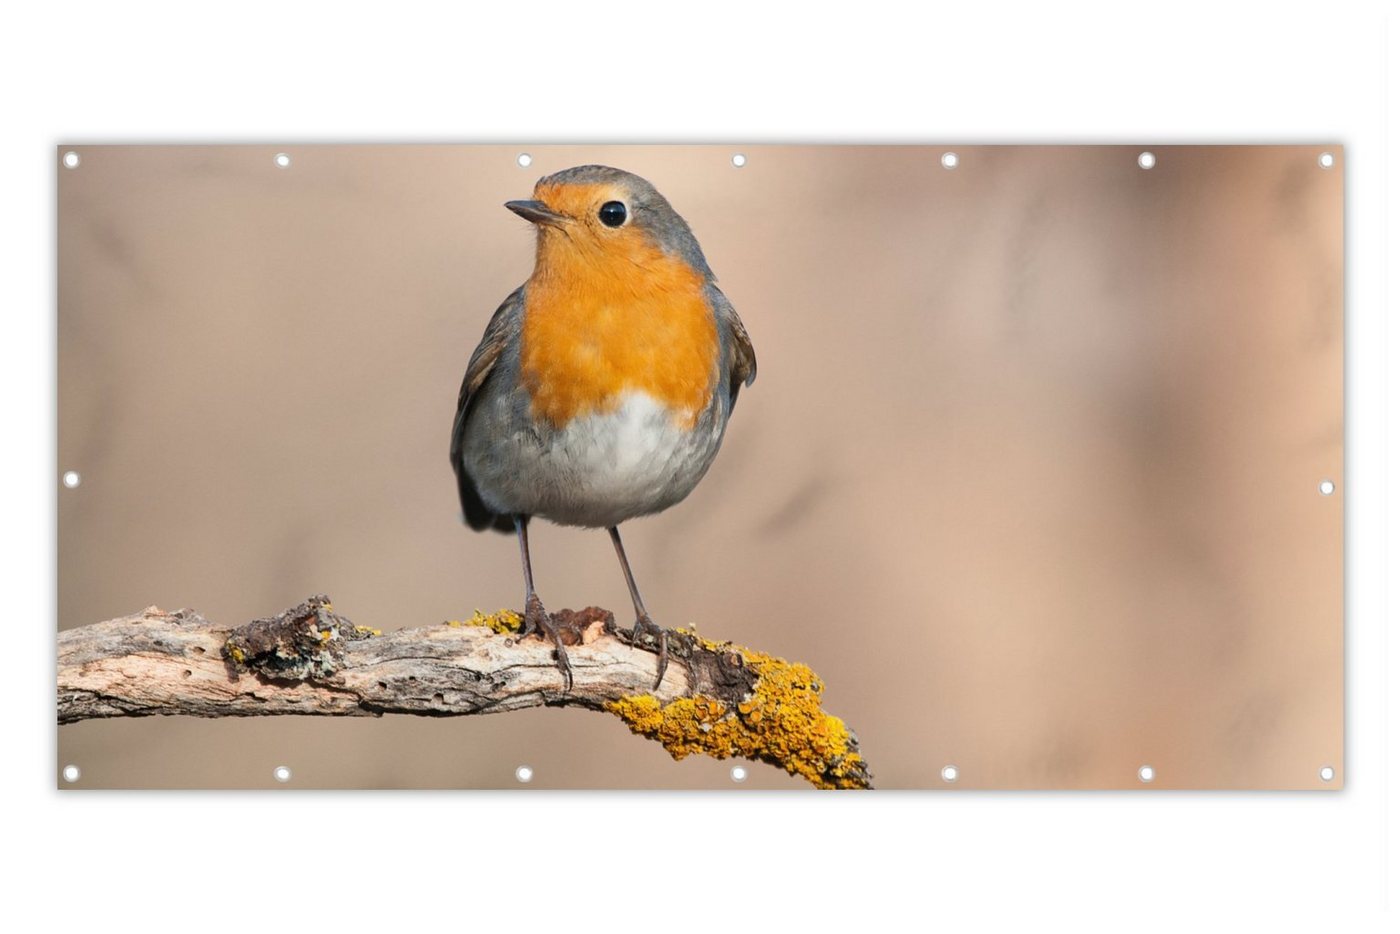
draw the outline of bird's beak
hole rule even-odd
[[[538,225],[541,224],[561,228],[571,220],[565,215],[555,212],[542,202],[537,200],[517,200],[504,203],[506,208],[527,220]]]

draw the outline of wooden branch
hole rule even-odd
[[[513,637],[520,617],[510,612],[382,634],[336,615],[327,597],[319,595],[279,615],[232,629],[218,627],[190,609],[171,613],[152,607],[127,617],[61,632],[58,639],[58,723],[108,717],[166,715],[209,717],[289,715],[374,716],[390,713],[442,716],[503,712],[541,706],[576,706],[615,714],[637,733],[661,742],[677,760],[694,753],[765,760],[822,788],[871,788],[871,776],[854,734],[821,708],[822,685],[809,668],[683,630],[669,630],[671,661],[661,685],[653,692],[657,660],[654,646],[631,644],[627,631],[614,629],[612,613],[597,608],[553,614],[568,647],[574,685],[567,691],[549,642]]]

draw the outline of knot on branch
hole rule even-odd
[[[562,609],[548,613],[550,620],[559,632],[561,642],[566,646],[590,645],[607,634],[617,634],[614,615],[611,611],[595,606],[590,606],[580,610]],[[476,610],[471,618],[463,620],[448,620],[445,624],[451,627],[472,626],[486,628],[499,635],[511,636],[520,633],[525,618],[518,611],[503,609],[491,614]]]
[[[316,594],[300,604],[273,617],[255,620],[232,631],[223,645],[223,656],[236,667],[240,666],[269,678],[296,681],[328,677],[344,665],[344,643],[382,634],[377,630],[357,626],[334,612],[328,595]]]

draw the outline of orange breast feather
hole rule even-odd
[[[704,279],[686,263],[660,251],[639,232],[629,231],[605,244],[581,243],[548,237],[540,242],[535,272],[526,284],[520,372],[531,397],[533,415],[560,429],[575,417],[614,410],[628,391],[644,391],[671,408],[678,426],[692,428],[717,385],[718,337],[713,315],[704,298]]]

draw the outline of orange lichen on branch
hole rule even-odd
[[[566,645],[590,644],[600,638],[613,621],[612,612],[596,607],[588,607],[581,610],[564,609],[550,614],[550,619],[559,630],[562,642]],[[448,620],[447,625],[452,627],[475,626],[486,628],[499,635],[516,635],[522,630],[523,616],[518,612],[506,608],[492,614],[485,614],[478,610],[468,620]]]
[[[758,676],[751,694],[734,705],[703,694],[662,703],[652,695],[633,695],[606,704],[604,708],[623,719],[634,732],[659,741],[677,761],[697,752],[717,758],[740,757],[769,762],[803,778],[819,788],[872,788],[868,766],[859,752],[857,742],[842,720],[823,711],[821,701],[824,685],[809,667],[728,643],[696,638],[697,647],[716,653],[739,653],[745,666]]]
[[[502,609],[493,614],[485,614],[476,609],[469,620],[447,620],[447,625],[452,627],[471,626],[479,626],[491,629],[498,634],[512,634],[519,631],[523,618],[519,613],[508,609]]]

